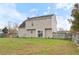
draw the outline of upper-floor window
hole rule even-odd
[[[33,26],[33,22],[32,20],[31,26]]]
[[[33,26],[33,22],[31,25]]]

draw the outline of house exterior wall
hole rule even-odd
[[[52,29],[45,29],[45,37],[50,38],[52,38]]]
[[[42,18],[38,18],[26,21],[26,27],[24,28],[29,29],[40,29],[51,28],[51,17],[44,17]]]
[[[52,32],[54,32],[58,29],[56,29],[57,26],[55,25],[57,25],[55,16],[46,16],[48,17],[43,17],[31,18],[33,19],[29,18],[30,19],[26,20],[25,24],[25,28],[21,29],[20,28],[18,32],[20,33],[18,33],[20,37],[24,36],[25,37],[38,37],[38,31],[43,31],[42,35],[43,34],[42,38],[43,37],[52,37]],[[55,23],[54,24],[54,22],[55,22]],[[32,33],[31,34],[31,32],[32,32]]]
[[[25,37],[27,32],[26,33],[26,29],[22,28],[19,28],[18,31],[18,33],[17,33],[19,37]]]
[[[25,31],[27,31],[26,36],[27,37],[36,37],[36,30],[34,29],[29,30],[31,29],[27,30]]]
[[[22,28],[18,30],[18,36],[21,37],[36,37],[36,30],[27,30],[23,28]]]
[[[56,16],[52,16],[51,21],[52,32],[57,32],[57,23]]]

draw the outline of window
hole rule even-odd
[[[32,20],[31,26],[33,26],[33,22]]]
[[[33,33],[32,29],[31,31],[31,35]]]
[[[42,37],[43,35],[43,31],[38,31],[38,37]]]
[[[33,27],[33,22],[32,25]]]

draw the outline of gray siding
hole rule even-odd
[[[55,16],[53,15],[54,16],[41,17],[32,18],[28,19],[25,23],[24,21],[25,25],[25,28],[19,28],[19,29],[18,33],[19,37],[24,37],[22,36],[27,37],[38,37],[38,30],[41,31],[43,31],[43,37],[52,37],[52,32],[56,32],[57,28],[56,29],[57,25],[57,24]],[[31,32],[32,32],[32,33],[31,34]]]

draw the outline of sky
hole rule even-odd
[[[69,30],[71,25],[68,21],[67,19],[71,18],[71,12],[73,8],[73,5],[75,4],[69,3],[13,3],[15,4],[11,3],[3,3],[5,4],[1,3],[0,4],[0,28],[3,28],[9,24],[12,24],[17,23],[19,26],[25,19],[26,21],[27,17],[41,16],[44,15],[52,14],[56,14],[57,26],[58,31],[60,29],[58,28],[63,28],[65,30]]]

